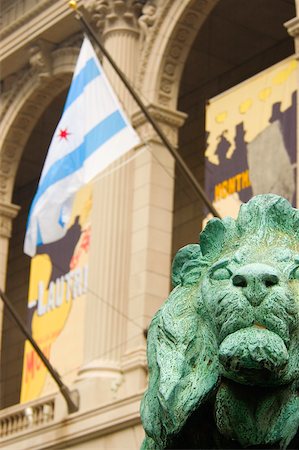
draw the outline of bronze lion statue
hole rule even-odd
[[[295,209],[283,198],[271,194],[257,196],[241,207],[238,218],[211,219],[200,236],[200,244],[192,244],[181,249],[174,258],[172,276],[174,288],[167,300],[152,320],[148,334],[148,349],[149,385],[141,404],[141,416],[146,435],[141,449],[194,448],[299,448],[299,233],[299,211]]]

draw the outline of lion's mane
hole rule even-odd
[[[299,212],[284,199],[278,196],[270,194],[256,197],[241,207],[237,221],[230,218],[210,220],[200,236],[200,243],[189,245],[179,250],[174,259],[172,270],[172,279],[174,287],[166,302],[156,314],[151,323],[148,334],[148,353],[149,384],[141,405],[141,416],[146,435],[142,449],[163,449],[171,445],[173,437],[177,435],[195,410],[199,408],[219,386],[221,375],[218,351],[219,347],[216,325],[205,304],[201,289],[203,280],[213,264],[223,256],[235,251],[266,242],[268,246],[276,245],[277,240],[298,252],[299,234]],[[293,368],[297,365],[294,376],[298,378],[298,349],[292,363]]]

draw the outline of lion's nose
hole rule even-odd
[[[255,263],[257,264],[249,264],[244,266],[237,271],[232,278],[232,282],[234,286],[241,288],[243,293],[253,306],[257,306],[261,303],[264,298],[268,293],[270,288],[277,285],[279,283],[279,279],[277,271],[273,268],[265,264]]]

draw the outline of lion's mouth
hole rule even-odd
[[[216,306],[213,312],[216,321],[218,336],[220,343],[224,341],[226,337],[238,331],[238,330],[252,327],[259,328],[263,330],[269,330],[280,337],[288,349],[292,340],[292,334],[298,325],[298,321],[297,310],[292,296],[283,289],[278,288],[274,291],[269,293],[258,306],[253,307],[243,295],[239,291],[231,293],[226,289],[215,301]]]
[[[274,381],[279,378],[279,375],[286,365],[288,361],[289,357],[288,351],[282,338],[262,325],[256,323],[255,326],[244,328],[228,335],[221,343],[219,349],[219,359],[223,369],[223,375],[233,380],[241,383],[252,384],[251,380],[256,384],[268,383],[270,378]]]
[[[252,325],[255,327],[261,329],[267,329],[267,327],[266,326],[261,324],[257,322],[256,322]]]

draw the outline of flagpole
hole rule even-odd
[[[23,334],[29,341],[36,352],[46,367],[52,377],[58,386],[67,404],[69,414],[79,411],[79,398],[78,391],[70,391],[68,387],[63,383],[59,374],[54,368],[46,357],[29,331],[16,311],[5,293],[0,289],[0,296],[11,315],[16,323]]]
[[[78,11],[77,2],[73,0],[69,1],[69,7],[74,10],[76,19],[80,21],[88,35],[90,35],[114,69],[130,93],[141,110],[156,132],[167,149],[175,159],[178,166],[196,192],[212,214],[216,217],[221,218],[220,215],[208,198],[204,190],[191,171],[183,159],[177,151],[172,145],[158,124],[153,118],[137,93],[131,85],[123,72],[119,68],[109,53],[99,40],[96,34],[85,18],[81,11]]]

